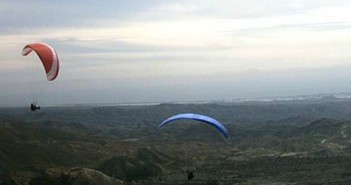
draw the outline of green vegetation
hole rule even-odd
[[[11,184],[20,185],[37,184],[51,184],[55,185],[68,184],[129,184],[162,185],[171,184],[211,185],[248,184],[351,184],[351,120],[351,102],[335,102],[310,102],[270,103],[222,105],[217,104],[195,105],[178,105],[166,104],[154,106],[126,107],[58,107],[46,108],[34,113],[22,108],[0,109],[0,185]],[[182,121],[168,126],[156,133],[156,127],[165,118],[178,112],[193,112],[211,115],[225,124],[231,136],[226,140],[214,129],[208,125]],[[194,178],[190,180],[186,179],[189,172],[193,172]]]

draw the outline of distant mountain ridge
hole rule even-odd
[[[262,103],[216,104],[164,104],[148,106],[113,106],[59,107],[45,107],[41,110],[36,112],[32,112],[25,108],[0,108],[0,120],[15,119],[34,122],[53,121],[71,123],[80,123],[84,125],[96,124],[109,126],[125,124],[143,124],[155,125],[161,122],[168,117],[175,114],[188,112],[197,113],[208,115],[213,117],[225,124],[234,124],[263,123],[269,121],[279,120],[292,118],[315,119],[325,118],[342,119],[346,120],[351,119],[351,100],[347,99],[342,101],[338,99],[336,100],[332,99],[327,101],[300,101],[276,102]]]

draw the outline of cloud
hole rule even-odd
[[[321,84],[322,80],[315,79],[309,82],[308,71],[320,70],[326,68],[331,69],[337,66],[347,66],[351,58],[350,31],[351,3],[347,1],[312,0],[307,2],[300,0],[296,1],[252,0],[243,1],[235,0],[231,1],[189,0],[169,1],[159,0],[143,1],[139,0],[131,1],[65,1],[51,2],[42,0],[26,1],[5,1],[0,4],[0,49],[0,88],[6,90],[0,99],[7,99],[13,91],[20,97],[24,87],[23,77],[13,74],[24,74],[28,62],[39,65],[38,58],[34,55],[24,57],[20,55],[22,49],[26,44],[39,41],[49,43],[58,51],[61,62],[61,73],[54,85],[68,92],[51,92],[60,97],[68,97],[65,103],[76,99],[82,102],[91,100],[92,96],[84,93],[90,91],[96,92],[94,101],[114,101],[115,93],[118,101],[148,101],[182,99],[210,99],[220,97],[233,97],[256,96],[274,94],[269,88],[282,88],[277,94],[288,94],[289,89],[294,93],[318,91],[316,89],[309,91],[307,84]],[[248,69],[255,69],[266,74],[276,74],[267,78],[263,76],[247,75]],[[292,80],[294,74],[284,75],[288,70],[303,71],[303,79]],[[296,90],[285,86],[284,78],[301,85]],[[12,87],[6,83],[18,83],[22,87]],[[325,86],[320,85],[320,91],[328,91]],[[325,80],[323,74],[319,72],[321,79]],[[325,76],[333,77],[331,73]]]

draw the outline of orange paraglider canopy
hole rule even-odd
[[[22,51],[22,56],[26,56],[33,51],[35,51],[42,63],[46,73],[47,79],[48,81],[52,81],[55,80],[58,75],[59,71],[59,60],[56,51],[50,46],[44,43],[33,43],[25,46]]]

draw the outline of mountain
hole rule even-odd
[[[44,108],[38,112],[30,112],[25,108],[0,108],[0,185],[9,184],[25,185],[32,184],[100,184],[153,184],[275,184],[346,184],[350,183],[351,135],[351,120],[347,111],[351,108],[350,102],[341,102],[328,99],[328,103],[322,102],[275,103],[249,103],[228,105],[212,104],[165,104],[148,106],[86,107],[56,107]],[[228,139],[223,138],[217,130],[208,125],[193,121],[177,121],[156,132],[157,125],[171,115],[184,112],[192,112],[210,115],[223,123],[231,134]],[[191,172],[194,177],[190,182],[187,178]]]

